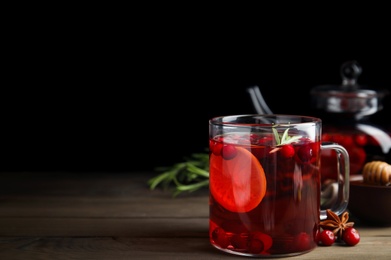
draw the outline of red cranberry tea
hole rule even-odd
[[[219,250],[233,254],[248,256],[261,256],[266,257],[291,256],[308,252],[317,246],[316,237],[319,232],[319,221],[324,213],[320,208],[320,194],[321,184],[320,169],[321,149],[327,150],[331,149],[339,151],[344,148],[337,144],[330,146],[320,144],[321,132],[321,123],[320,119],[308,117],[279,115],[245,115],[213,118],[210,122],[210,137],[209,141],[210,159],[209,164],[210,212],[209,235],[211,244]],[[343,197],[338,200],[335,208],[341,211],[345,210],[347,198]],[[344,163],[348,165],[348,155],[342,151]],[[345,176],[350,173],[345,170]],[[349,182],[345,182],[344,189]]]
[[[315,247],[314,235],[317,230],[317,224],[319,220],[320,195],[319,152],[319,142],[314,142],[307,138],[301,138],[295,142],[279,146],[272,135],[267,136],[230,134],[223,136],[218,136],[210,140],[210,188],[211,192],[210,203],[210,233],[211,243],[219,248],[249,254],[286,254],[309,250]]]

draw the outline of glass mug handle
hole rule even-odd
[[[328,142],[322,142],[321,147],[320,145],[321,150],[330,150],[330,149],[335,151],[337,155],[337,160],[338,192],[337,199],[331,210],[338,215],[341,215],[346,209],[348,204],[349,198],[349,192],[350,182],[349,178],[350,176],[350,172],[349,155],[346,149],[342,146],[336,143]],[[327,218],[326,210],[320,210],[320,219],[323,220]]]

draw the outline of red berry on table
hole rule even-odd
[[[318,244],[326,246],[330,246],[335,242],[336,238],[334,234],[331,230],[322,230],[319,236],[319,240]]]
[[[360,239],[360,236],[358,232],[355,228],[351,227],[350,227],[346,229],[345,229],[342,236],[342,239],[347,245],[352,246],[353,246],[359,243]]]

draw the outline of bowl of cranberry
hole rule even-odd
[[[357,222],[365,225],[378,226],[391,226],[391,165],[381,161],[374,161],[366,164],[365,165],[362,171],[362,176],[350,179],[350,193],[348,207],[351,217],[357,219]]]

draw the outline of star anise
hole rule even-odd
[[[354,223],[355,222],[348,222],[349,216],[349,214],[346,210],[340,217],[335,213],[329,209],[326,210],[327,215],[327,219],[323,221],[320,222],[320,227],[324,229],[331,230],[333,231],[334,235],[335,235],[339,238],[342,238],[342,235],[345,230],[349,227],[353,227]]]

